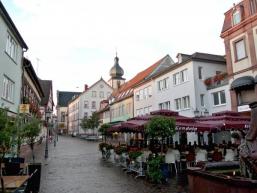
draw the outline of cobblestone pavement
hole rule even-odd
[[[121,168],[110,163],[102,161],[101,156],[98,150],[98,143],[85,141],[80,139],[63,136],[59,136],[59,140],[55,148],[52,142],[49,146],[49,159],[45,161],[43,158],[44,152],[44,142],[36,151],[36,160],[43,163],[41,183],[41,189],[40,193],[160,193],[177,192],[175,188],[175,179],[172,179],[169,185],[158,187],[149,183],[143,179],[136,179],[131,175],[124,173]]]

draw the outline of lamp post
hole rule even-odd
[[[48,157],[48,146],[49,132],[49,123],[48,122],[51,115],[51,112],[50,111],[46,111],[45,114],[46,125],[47,131],[46,139],[45,152],[45,159],[49,158]]]

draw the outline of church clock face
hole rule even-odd
[[[100,87],[101,88],[105,87],[101,84]]]

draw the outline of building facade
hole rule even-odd
[[[215,75],[226,71],[226,65],[224,57],[215,55],[200,53],[195,53],[191,55],[181,54],[177,54],[178,62],[170,67],[154,76],[148,81],[144,82],[136,87],[134,100],[135,108],[135,115],[137,116],[147,114],[151,111],[165,109],[174,111],[178,111],[181,115],[190,117],[198,116],[210,114],[212,108],[220,104],[212,105],[212,101],[209,100],[214,97],[208,97],[208,92],[204,80]],[[226,103],[221,105],[228,105]]]
[[[61,133],[68,133],[68,105],[69,101],[71,101],[73,97],[75,97],[81,94],[81,92],[76,92],[62,91],[58,91],[57,89],[57,103],[56,107],[57,119],[57,124],[58,132]]]
[[[227,69],[229,80],[231,99],[232,110],[240,112],[245,112],[246,114],[250,114],[249,103],[257,100],[257,85],[256,87],[257,79],[257,0],[244,0],[239,3],[226,12],[223,26],[221,36],[224,40],[225,48],[226,51]]]
[[[70,102],[68,104],[68,134],[77,134],[81,133],[79,131],[80,118],[79,120],[79,109],[80,101],[79,94],[78,96],[74,96]]]
[[[86,132],[81,128],[80,124],[83,118],[87,118],[91,116],[93,112],[99,111],[100,107],[100,102],[104,100],[107,100],[113,91],[113,88],[105,81],[101,78],[101,79],[88,88],[85,85],[85,90],[76,98],[71,101],[68,105],[69,132],[72,133],[74,132],[78,134],[82,134]],[[94,131],[89,129],[87,133],[93,133]],[[73,120],[74,124],[71,123],[71,120]],[[69,127],[73,125],[73,128]]]
[[[111,122],[114,122],[125,121],[130,118],[133,118],[142,104],[138,101],[134,100],[135,96],[138,97],[138,90],[134,90],[138,84],[139,84],[144,81],[150,80],[154,75],[160,72],[173,65],[174,63],[170,56],[168,55],[167,55],[146,69],[140,72],[134,77],[132,79],[122,85],[119,90],[115,91],[113,93],[109,103],[110,105],[110,118]],[[146,90],[147,92],[151,92],[151,88]],[[147,112],[151,111],[151,107],[149,107]],[[144,109],[145,111],[145,107],[141,107]]]
[[[17,29],[15,25],[11,19],[3,5],[0,0],[0,108],[8,108],[10,113],[14,113],[14,114],[18,113],[19,105],[21,101],[22,76],[22,67],[23,61],[22,63],[24,53],[28,48],[26,44]]]
[[[22,96],[21,101],[22,104],[29,104],[29,107],[30,113],[39,118],[41,118],[40,107],[41,101],[44,96],[44,93],[38,78],[31,63],[28,59],[24,58],[23,61],[23,68],[22,87],[21,92]]]

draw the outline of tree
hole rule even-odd
[[[35,159],[34,152],[34,144],[36,143],[36,139],[39,135],[41,130],[40,125],[40,120],[34,117],[32,117],[29,121],[24,124],[23,129],[23,136],[26,140],[27,143],[30,147],[32,151],[32,155],[33,161],[33,163]]]
[[[153,139],[157,140],[161,139],[161,153],[163,153],[163,140],[168,137],[174,135],[176,131],[175,130],[175,121],[173,118],[161,116],[155,116],[157,117],[153,117],[148,124],[146,129],[146,133]]]
[[[89,118],[85,118],[82,120],[81,127],[85,130],[89,129],[93,129],[93,133],[94,131],[94,130],[96,127],[97,129],[100,123],[98,114],[94,112]]]
[[[110,124],[105,124],[107,123],[103,124],[102,124],[98,131],[102,134],[103,137],[104,135],[104,140],[106,143],[107,129],[110,128]]]
[[[7,114],[7,110],[1,109],[0,110],[0,151],[1,155],[0,160],[0,165],[2,164],[5,154],[8,152],[11,146],[12,138],[12,125],[11,120],[8,116]],[[2,167],[0,167],[1,182],[2,192],[5,192],[4,183],[2,176]]]

